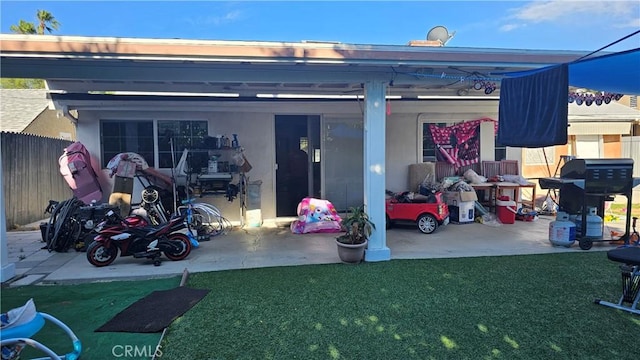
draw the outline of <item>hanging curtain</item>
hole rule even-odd
[[[497,140],[501,145],[533,148],[567,144],[568,134],[568,64],[561,64],[529,75],[512,78],[506,78],[502,80],[499,107],[498,136]]]

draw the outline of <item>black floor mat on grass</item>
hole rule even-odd
[[[211,290],[203,289],[194,289],[186,287],[179,287],[169,290],[155,291],[134,303],[119,313],[114,317],[94,332],[119,332],[150,333],[159,332],[170,325],[173,320],[182,315],[201,300]]]

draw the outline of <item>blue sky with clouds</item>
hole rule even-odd
[[[596,50],[640,29],[640,1],[592,1],[588,0],[574,1],[563,0],[541,1],[283,1],[180,1],[22,1],[1,0],[0,5],[0,32],[9,33],[10,25],[17,24],[19,20],[35,21],[36,9],[43,9],[51,12],[62,25],[54,34],[63,35],[230,40],[285,41],[319,40],[358,44],[406,45],[408,41],[425,39],[428,30],[436,26],[444,26],[456,34],[446,45],[452,47],[478,47],[524,49],[577,50]],[[623,50],[640,47],[639,34],[607,50]]]

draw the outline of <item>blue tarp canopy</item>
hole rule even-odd
[[[632,50],[583,60],[569,64],[569,85],[576,87],[627,95],[640,95],[640,48]]]
[[[568,77],[569,85],[575,87],[606,92],[617,93],[625,95],[640,95],[640,48],[599,56],[573,62],[568,64]],[[500,73],[508,77],[519,77],[550,70],[557,65],[537,69],[517,72]]]
[[[506,146],[529,147],[543,147],[567,143],[568,111],[568,87],[572,86],[592,90],[627,95],[640,95],[640,48],[635,49],[538,69],[520,72],[503,73],[506,77],[502,81],[499,109],[498,142]]]

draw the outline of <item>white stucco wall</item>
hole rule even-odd
[[[421,142],[420,137],[417,133],[417,119],[415,114],[407,114],[399,113],[395,114],[387,115],[386,130],[386,189],[397,192],[407,191],[408,168],[410,164],[421,162],[418,158],[417,144]],[[397,107],[391,107],[393,111]]]
[[[287,114],[331,116],[362,116],[361,108],[362,102],[346,102],[252,103],[246,104],[231,103],[207,104],[208,108],[192,112],[188,106],[165,107],[160,109],[151,105],[146,111],[137,106],[136,111],[112,110],[105,111],[91,110],[80,110],[77,137],[87,148],[95,160],[94,167],[98,169],[100,162],[100,119],[163,120],[209,120],[209,135],[224,134],[238,134],[240,145],[245,148],[245,154],[253,168],[248,174],[250,181],[262,180],[261,192],[262,214],[264,219],[275,218],[275,164],[274,123],[275,115]],[[486,117],[497,119],[498,101],[443,101],[425,102],[392,102],[391,112],[386,121],[386,188],[395,191],[407,191],[408,165],[421,161],[422,144],[421,131],[423,122],[456,122]],[[104,200],[107,200],[113,184],[104,170],[100,180],[105,192]],[[227,204],[225,199],[220,195],[219,200],[206,199],[234,211],[236,204]],[[135,197],[141,189],[135,188],[134,193],[134,202],[138,201]]]

